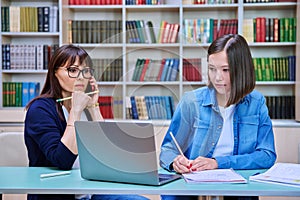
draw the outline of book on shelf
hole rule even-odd
[[[68,23],[68,27],[69,43],[121,43],[122,22],[119,20],[69,20]]]
[[[113,113],[114,119],[122,119],[123,117],[123,108],[122,110],[123,104],[123,100],[121,96],[114,96],[113,99]]]
[[[126,30],[126,34],[127,42],[130,43],[156,43],[156,38],[153,26],[153,24],[151,21],[139,20],[128,20],[125,22]]]
[[[158,43],[175,43],[177,40],[179,30],[180,26],[179,23],[170,23],[164,20],[162,20],[160,24],[159,32],[158,33],[158,37],[157,39]]]
[[[204,59],[198,58],[184,58],[183,61],[183,81],[202,81],[202,60]]]
[[[294,119],[295,117],[295,96],[288,96],[282,95],[284,96],[265,96],[266,100],[266,104],[268,108],[270,118],[273,119]]]
[[[186,43],[211,43],[213,40],[222,35],[232,33],[237,33],[237,29],[238,21],[237,19],[218,19],[206,18],[202,18],[200,19],[185,19],[183,20],[184,30],[183,34],[184,34]]]
[[[125,98],[128,99],[127,101],[131,103],[125,107],[130,108],[127,116],[132,118],[129,119],[137,119],[144,120],[151,119],[149,120],[158,119],[171,119],[173,115],[174,111],[174,100],[172,96],[132,96]],[[130,116],[130,112],[132,115]]]
[[[151,40],[148,41],[152,41],[149,43],[155,43],[157,42],[156,37],[154,30],[153,24],[152,21],[147,21],[145,24],[145,29],[148,39],[150,34],[150,36]]]
[[[285,57],[275,57],[257,58],[253,58],[253,62],[255,70],[256,76],[256,80],[259,81],[295,81],[295,71],[296,67],[295,62],[296,57],[293,55]]]
[[[38,82],[3,82],[2,85],[3,90],[2,93],[3,107],[23,107],[27,105],[29,101],[39,95],[40,89],[40,83]]]
[[[54,5],[52,6],[35,7],[27,6],[10,6],[2,7],[1,11],[2,13],[2,31],[5,32],[58,32],[58,7]]]
[[[122,0],[69,0],[69,5],[122,5]]]
[[[148,120],[149,118],[147,109],[145,100],[145,96],[134,96],[135,100],[135,102],[137,109],[138,119],[141,120]]]
[[[199,171],[188,173],[182,174],[182,175],[184,179],[187,183],[235,183],[233,184],[242,183],[247,183],[247,180],[242,176],[232,169],[212,169],[214,170],[209,170]]]
[[[113,119],[114,117],[114,109],[113,105],[114,101],[113,100],[113,96],[99,96],[98,98],[99,108],[102,115],[104,119]]]
[[[260,174],[250,176],[249,179],[251,181],[262,182],[264,183],[277,184],[294,187],[300,188],[300,164],[292,163],[275,163],[272,167],[265,172]]]

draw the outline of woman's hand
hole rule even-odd
[[[88,96],[88,95],[81,91],[74,91],[72,94],[72,110],[74,110],[76,112],[80,112],[81,115],[81,112],[85,109],[88,104],[89,101],[91,101],[91,97]]]
[[[174,170],[178,173],[186,173],[190,172],[190,168],[191,166],[190,161],[184,156],[181,155],[177,156],[174,160],[172,164]]]
[[[192,161],[191,162],[191,166],[190,170],[193,171],[200,171],[204,170],[217,169],[218,167],[217,161],[215,159],[203,157],[201,156],[199,156],[199,157]]]

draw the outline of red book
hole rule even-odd
[[[277,18],[273,18],[274,30],[273,28],[274,34],[274,42],[279,42],[279,19]]]
[[[145,59],[144,65],[140,76],[140,81],[144,81],[144,78],[149,65],[150,59]]]
[[[99,108],[102,115],[104,119],[112,119],[114,118],[113,113],[113,97],[111,96],[99,96],[98,98]]]
[[[157,77],[157,81],[160,81],[161,80],[161,76],[163,71],[166,60],[167,59],[162,59],[160,69]]]
[[[262,42],[266,42],[266,18],[265,17],[261,17],[261,21],[260,19],[261,25],[260,24],[261,32],[260,30],[261,35],[260,37],[261,41]]]
[[[256,42],[261,42],[261,19],[262,18],[258,17],[256,19]]]
[[[218,36],[218,19],[214,19],[213,22],[213,40],[216,40]]]
[[[172,27],[170,39],[167,41],[171,43],[176,43],[178,35],[180,25],[177,23],[173,24],[172,24],[173,26]]]

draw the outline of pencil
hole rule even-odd
[[[41,174],[40,177],[41,178],[55,177],[56,176],[68,175],[72,172],[68,171],[63,171],[61,172],[57,172],[45,174]]]
[[[67,100],[72,99],[72,96],[68,97],[55,100],[57,101],[55,102],[61,102]],[[100,92],[97,90],[95,91],[86,93],[87,95],[94,94]]]
[[[172,138],[172,139],[174,142],[178,150],[183,157],[184,155],[181,149],[174,136],[172,132],[169,132]]]

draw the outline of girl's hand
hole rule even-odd
[[[217,161],[215,159],[203,157],[201,156],[199,156],[199,157],[192,161],[191,160],[191,165],[192,165],[190,169],[192,171],[200,171],[213,169],[217,169],[218,167]]]
[[[178,173],[189,173],[190,171],[191,163],[190,165],[190,160],[189,160],[184,156],[181,155],[177,156],[174,160],[172,166],[173,164],[173,169]]]

